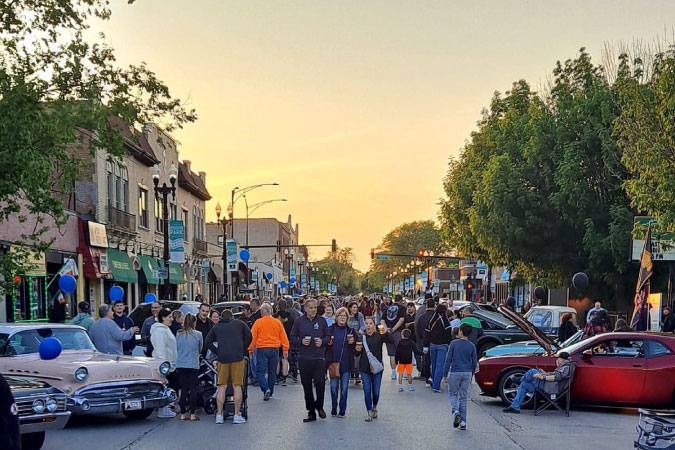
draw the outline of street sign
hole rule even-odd
[[[183,236],[184,236],[183,221],[170,220],[169,223],[169,245],[171,262],[176,263],[185,263],[185,252]]]
[[[229,239],[226,242],[226,254],[227,270],[231,272],[237,271],[237,244],[235,240]]]
[[[652,248],[648,249],[652,254],[652,260],[657,261],[671,261],[675,260],[675,234],[671,233],[655,233],[652,228]],[[654,217],[642,216],[635,216],[634,221],[632,247],[632,252],[631,256],[633,261],[639,261],[644,247],[646,232],[649,224],[655,224],[659,221]]]
[[[389,256],[387,255],[376,255],[376,259],[381,261],[385,261],[389,260]]]
[[[162,279],[163,280],[168,278],[168,272],[169,274],[168,268],[164,267],[157,267],[153,269],[153,277],[158,279]]]
[[[434,280],[434,284],[433,282],[435,288],[438,288],[440,285],[441,280],[437,278],[437,279]]]
[[[202,262],[202,267],[201,265],[202,273],[204,274],[208,273],[210,269],[210,261],[206,260]]]

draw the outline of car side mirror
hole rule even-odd
[[[582,354],[582,359],[587,359],[593,356],[593,353],[591,349],[586,349],[588,350],[584,350]]]

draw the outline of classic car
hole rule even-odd
[[[485,353],[486,357],[498,356],[523,353],[528,354],[541,354],[546,353],[544,349],[537,341],[529,340],[530,341],[525,341],[502,345],[488,349]],[[578,330],[575,334],[562,343],[560,343],[556,340],[551,340],[551,346],[554,352],[561,348],[567,347],[575,343],[580,341],[583,335],[583,330]]]
[[[675,335],[652,332],[612,332],[598,335],[560,349],[570,354],[570,360],[577,365],[572,383],[571,395],[573,403],[594,404],[613,406],[626,405],[630,406],[669,407],[675,406]],[[514,397],[522,376],[529,368],[540,368],[546,371],[554,371],[556,358],[549,340],[541,330],[511,311],[500,308],[501,312],[525,331],[544,348],[545,354],[515,355],[485,357],[480,360],[480,369],[475,378],[484,396],[500,397],[504,405],[509,405]],[[526,403],[532,403],[530,397]]]
[[[533,307],[524,315],[525,319],[548,334],[557,335],[558,330],[563,316],[568,313],[572,315],[571,321],[577,326],[577,311],[573,308],[564,306],[546,305]]]
[[[71,414],[66,409],[66,395],[61,391],[40,380],[30,377],[4,376],[13,395],[19,416],[22,450],[39,450],[44,442],[46,430],[64,428]]]
[[[165,375],[171,370],[168,362],[150,358],[109,355],[97,352],[84,328],[74,325],[48,324],[0,324],[0,373],[6,376],[26,376],[45,381],[67,394],[67,410],[75,414],[122,413],[130,419],[140,419],[148,417],[155,408],[165,406],[175,399],[176,393],[166,386]],[[58,358],[51,360],[41,360],[39,353],[39,345],[46,337],[54,337],[60,341],[63,349]]]

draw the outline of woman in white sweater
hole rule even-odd
[[[176,369],[177,349],[176,339],[170,329],[173,319],[172,315],[170,310],[165,308],[160,311],[157,317],[157,322],[152,325],[150,332],[150,339],[153,346],[153,358],[169,362],[170,366],[170,372],[166,377],[170,387],[177,391],[177,383],[175,369]],[[163,418],[171,418],[177,415],[167,406],[158,409],[158,417]]]

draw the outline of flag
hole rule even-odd
[[[64,275],[68,274],[75,277],[80,276],[77,269],[77,265],[74,259],[70,258],[66,258],[63,265],[60,269],[57,274],[60,275]]]
[[[634,303],[635,303],[631,327],[637,331],[643,331],[647,330],[648,318],[647,301],[650,291],[650,279],[653,273],[653,266],[651,249],[651,227],[649,224],[645,242],[641,256],[638,278]]]

